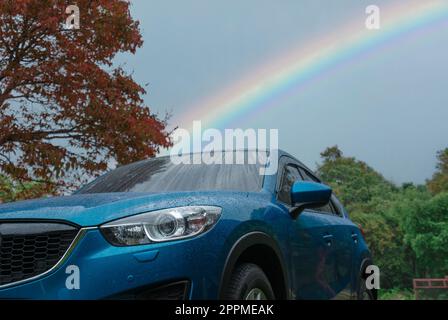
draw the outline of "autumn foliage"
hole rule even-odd
[[[107,169],[108,163],[115,162],[123,164],[154,156],[161,147],[170,146],[169,136],[166,130],[166,117],[160,119],[149,110],[142,100],[145,90],[138,84],[123,69],[113,63],[116,53],[134,53],[142,44],[138,23],[129,15],[129,2],[120,0],[79,0],[75,1],[47,0],[0,0],[0,174],[21,182],[42,182],[50,188],[79,182],[89,175],[95,175]],[[68,16],[64,11],[69,4],[76,4],[80,10],[80,30],[64,30],[63,26]]]

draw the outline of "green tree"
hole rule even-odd
[[[373,256],[375,264],[379,265],[381,272],[381,288],[408,288],[412,286],[412,279],[415,273],[416,263],[416,256],[410,244],[405,241],[406,231],[401,226],[407,211],[401,206],[401,202],[413,205],[412,199],[423,202],[429,199],[430,195],[425,188],[408,183],[399,188],[387,180],[379,173],[365,163],[352,157],[345,157],[342,152],[336,145],[327,149],[321,153],[323,161],[318,167],[318,173],[325,182],[330,185],[349,211],[350,216],[353,221],[361,225],[365,233],[365,237]]]
[[[420,277],[445,277],[448,273],[448,192],[443,192],[426,201],[419,201],[415,199],[409,200],[401,204],[403,220],[402,225],[405,232],[404,240],[412,249],[415,253],[416,259],[416,275]]]
[[[344,157],[342,152],[337,146],[333,146],[322,152],[321,156],[323,160],[322,164],[318,166],[317,172],[323,180],[330,185],[341,200],[350,210],[361,205],[368,205],[369,201],[379,197],[383,199],[387,199],[391,197],[391,192],[396,191],[397,188],[391,183],[386,180],[383,176],[370,167],[364,162],[357,160],[352,157]]]
[[[47,184],[35,182],[25,182],[13,181],[4,175],[0,175],[0,203],[16,201],[31,198],[35,198],[43,196],[47,194],[54,193],[50,186]]]
[[[434,194],[436,194],[444,191],[448,191],[448,148],[438,151],[437,156],[438,162],[436,166],[436,171],[431,179],[427,183],[428,189]]]
[[[418,273],[417,257],[415,251],[407,240],[408,235],[408,231],[405,227],[404,221],[409,218],[412,212],[416,212],[431,199],[431,196],[425,187],[406,185],[393,194],[393,200],[385,203],[383,207],[378,207],[375,216],[379,216],[384,219],[383,232],[379,230],[375,237],[388,237],[392,240],[389,243],[376,239],[369,238],[369,243],[373,248],[378,247],[383,251],[373,256],[381,267],[385,288],[401,288],[403,289],[412,287],[412,280]]]

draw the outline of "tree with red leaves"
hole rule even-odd
[[[113,60],[117,53],[134,53],[142,44],[138,22],[131,19],[128,0],[77,0],[72,2],[59,0],[0,0],[0,173],[18,182],[40,182],[54,190],[62,186],[74,186],[93,175],[97,175],[108,168],[108,163],[124,164],[154,156],[161,147],[167,147],[171,144],[166,127],[167,117],[160,119],[145,106],[142,97],[146,92],[122,68],[114,65]],[[66,7],[76,3],[80,12],[80,28],[68,30],[64,27],[68,16]]]

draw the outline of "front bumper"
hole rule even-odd
[[[210,232],[194,238],[169,242],[127,247],[115,247],[108,243],[97,228],[87,228],[82,230],[81,236],[64,261],[56,268],[48,273],[25,282],[7,287],[0,287],[0,299],[95,299],[148,297],[157,298],[154,294],[165,292],[167,287],[172,288],[171,284],[183,284],[185,289],[184,296],[188,299],[217,299],[222,262],[218,254],[219,250],[210,247],[212,243],[220,243],[210,240],[214,237]],[[79,270],[79,288],[74,288],[69,284],[77,275],[73,273],[74,269]],[[174,293],[170,288],[168,295]]]

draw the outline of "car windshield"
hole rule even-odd
[[[258,191],[262,188],[263,177],[259,172],[262,163],[246,152],[237,153],[231,152],[233,159],[244,156],[244,164],[237,164],[236,160],[231,162],[221,153],[222,164],[204,164],[199,154],[182,156],[182,163],[176,165],[169,156],[150,159],[120,167],[96,179],[79,190],[77,194],[105,193],[110,192],[160,192],[183,191],[217,191],[221,190],[251,192]],[[185,156],[191,160],[186,164]]]

